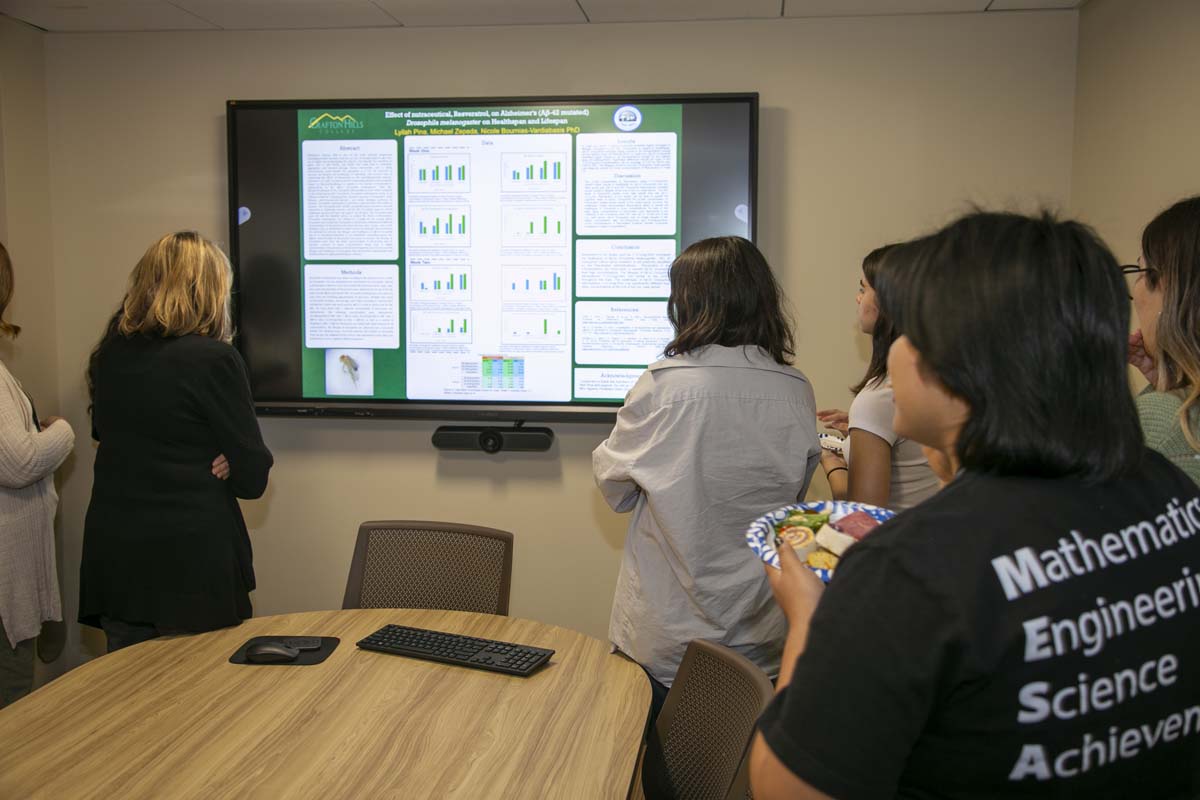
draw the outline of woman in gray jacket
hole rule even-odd
[[[0,708],[30,692],[33,681],[34,641],[44,621],[62,619],[55,561],[53,526],[58,500],[52,476],[73,448],[74,438],[71,426],[59,417],[48,417],[39,421],[30,399],[5,365],[0,361]],[[15,338],[21,329],[3,319],[13,293],[13,269],[7,250],[0,243],[0,336]]]
[[[671,266],[668,314],[677,335],[664,349],[665,358],[649,366],[628,394],[611,435],[593,453],[594,475],[607,503],[618,512],[632,511],[610,624],[613,645],[647,669],[655,693],[652,714],[657,715],[690,639],[705,639],[736,649],[771,675],[777,674],[786,625],[775,605],[758,560],[745,543],[744,530],[758,516],[803,497],[819,459],[813,388],[802,373],[790,366],[794,339],[777,284],[764,257],[752,243],[737,236],[703,240],[687,248]]]

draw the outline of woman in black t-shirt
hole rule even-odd
[[[1125,373],[1129,304],[1117,262],[1092,232],[1078,223],[978,212],[910,245],[878,290],[902,334],[889,353],[898,433],[949,455],[958,476],[938,495],[887,523],[848,551],[827,591],[785,547],[780,571],[767,572],[790,626],[776,698],[764,714],[752,749],[751,774],[755,798],[818,798],[1193,797],[1200,793],[1200,496],[1194,483],[1162,456],[1144,447]]]

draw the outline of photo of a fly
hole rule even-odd
[[[342,354],[339,358],[343,371],[350,376],[354,384],[358,384],[359,365],[352,357],[347,354]]]

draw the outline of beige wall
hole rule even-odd
[[[23,328],[18,340],[0,340],[0,357],[34,399],[40,416],[60,414],[56,285],[53,259],[47,130],[44,35],[38,30],[0,15],[0,235],[14,262],[15,292],[7,317]],[[47,668],[38,663],[38,680],[63,670],[65,662]],[[59,515],[56,531],[61,551],[64,514]],[[72,472],[75,457],[69,457],[59,480]]]
[[[62,35],[45,36],[61,394],[66,413],[79,430],[87,430],[82,365],[107,313],[118,302],[126,275],[146,245],[165,231],[190,226],[226,240],[224,105],[226,98],[415,97],[434,85],[438,96],[734,91],[762,93],[760,240],[797,309],[800,366],[814,380],[820,405],[846,405],[849,386],[864,368],[865,342],[853,332],[853,295],[860,256],[877,244],[927,230],[973,202],[1027,207],[1042,202],[1064,207],[1069,197],[1077,13],[1053,12],[844,19],[438,30]],[[435,422],[263,420],[264,433],[278,460],[264,499],[244,504],[256,549],[258,614],[335,606],[339,603],[358,521],[382,517],[447,518],[508,528],[517,537],[512,612],[604,636],[626,521],[606,509],[591,483],[590,451],[608,432],[597,426],[557,424],[558,442],[549,455],[438,454],[428,443]],[[63,492],[68,613],[75,614],[79,549],[94,450],[83,441]],[[100,640],[89,633],[71,661],[95,652]]]
[[[1135,261],[1140,254],[1140,234],[1145,225],[1160,211],[1179,199],[1200,193],[1200,104],[1196,101],[1200,79],[1200,3],[1190,0],[1091,0],[1081,10],[1075,144],[1071,206],[1074,213],[1094,225],[1124,263]]]
[[[52,237],[47,131],[44,35],[38,30],[0,15],[0,241],[4,241],[13,259],[16,285],[8,316],[24,330],[16,341],[0,343],[0,356],[38,402],[39,411],[57,414],[58,374],[55,275],[52,265]]]

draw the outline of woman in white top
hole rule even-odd
[[[58,502],[52,476],[73,448],[74,435],[70,425],[59,417],[47,417],[39,422],[30,400],[8,369],[0,362],[0,708],[30,692],[33,682],[34,642],[44,621],[62,619],[55,561],[53,522]],[[6,249],[0,243],[0,336],[15,338],[21,328],[2,319],[12,297],[14,283],[12,265]]]
[[[835,409],[818,411],[818,418],[828,426],[846,435],[843,457],[829,450],[822,453],[821,462],[835,499],[857,501],[900,511],[913,507],[938,491],[940,484],[919,444],[896,434],[892,424],[895,408],[891,384],[887,372],[887,358],[890,346],[898,335],[893,323],[879,307],[874,288],[878,272],[889,258],[903,257],[903,245],[888,245],[870,252],[861,264],[863,273],[856,298],[859,329],[872,336],[872,355],[866,374],[851,391],[856,394],[848,412]]]
[[[814,394],[806,377],[789,365],[793,351],[791,326],[783,309],[781,293],[763,255],[745,238],[727,237],[700,241],[683,252],[671,266],[668,314],[677,335],[664,349],[665,358],[649,366],[628,394],[611,435],[593,452],[594,477],[613,510],[632,513],[611,617],[610,638],[617,648],[646,668],[655,691],[655,713],[672,682],[689,640],[700,638],[730,646],[773,675],[778,672],[784,620],[773,603],[760,563],[745,544],[744,529],[759,515],[802,498],[818,463]]]

